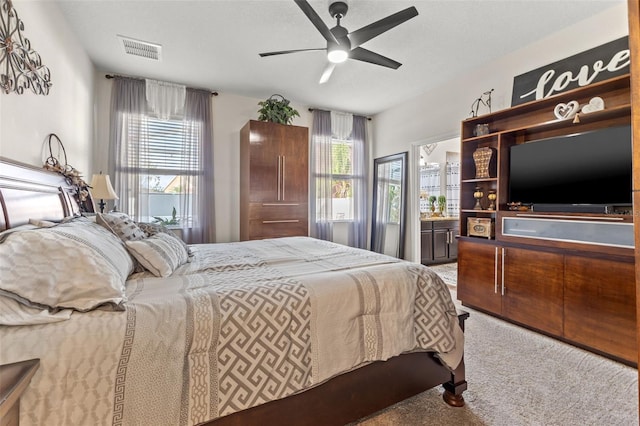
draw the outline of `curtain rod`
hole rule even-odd
[[[105,77],[107,79],[112,79],[116,77],[116,76],[110,74],[106,74]],[[211,91],[211,95],[213,96],[217,96],[220,94],[216,91]],[[143,80],[142,78],[132,77],[128,77],[126,78],[131,78]]]
[[[310,112],[313,112],[314,110],[314,108],[308,108],[309,113]],[[370,117],[365,117],[368,121],[372,121],[372,118]],[[358,114],[351,114],[354,115],[360,115]]]

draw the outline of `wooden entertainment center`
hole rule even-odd
[[[633,217],[630,206],[601,214],[562,211],[546,212],[530,211],[509,206],[509,154],[511,146],[535,140],[622,125],[631,124],[630,85],[629,74],[493,113],[471,118],[462,122],[461,139],[461,190],[460,233],[458,251],[458,298],[466,305],[628,364],[637,365],[635,264],[633,242]],[[555,105],[575,101],[584,106],[595,96],[604,99],[605,109],[589,113],[578,113],[577,118],[557,119],[554,114]],[[485,154],[490,152],[488,172],[477,177],[477,161],[473,156],[480,147]],[[516,227],[522,223],[533,224],[541,229],[542,237],[519,235]],[[614,227],[630,237],[630,242],[607,241]],[[564,230],[577,227],[579,238],[564,238]],[[490,210],[487,195],[490,191],[496,193],[495,208]],[[475,194],[480,199],[483,209],[477,209]],[[494,226],[492,233],[487,233],[487,226]],[[488,125],[488,134],[484,125],[477,131],[478,124]]]

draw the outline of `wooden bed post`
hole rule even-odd
[[[443,394],[443,400],[449,405],[455,407],[461,407],[465,405],[465,402],[462,393],[467,389],[467,385],[465,371],[464,356],[456,369],[451,374],[451,380],[443,384],[445,390]],[[469,313],[465,311],[459,310],[458,313],[459,324],[463,331],[465,330],[464,325],[465,320],[469,317]]]

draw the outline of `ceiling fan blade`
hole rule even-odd
[[[312,48],[310,49],[298,49],[294,50],[276,51],[271,52],[259,53],[259,56],[263,57],[270,56],[285,54],[301,52],[310,51],[315,51],[326,50],[326,48]]]
[[[319,84],[323,84],[327,82],[336,66],[336,64],[334,63],[329,62],[322,75],[319,81]]]
[[[402,64],[389,58],[363,48],[359,47],[351,50],[348,58],[383,66],[390,68],[395,69],[399,68]]]
[[[337,40],[328,27],[311,6],[306,0],[294,0],[295,2],[305,14],[322,35],[328,42],[334,42],[339,44]]]
[[[410,7],[401,11],[375,22],[352,32],[348,35],[352,48],[360,45],[382,33],[389,30],[402,23],[418,15],[418,10],[414,7]]]

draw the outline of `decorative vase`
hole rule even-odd
[[[480,202],[480,201],[484,195],[483,191],[482,191],[481,187],[477,186],[476,185],[473,195],[476,200],[476,201],[475,205],[473,209],[476,210],[483,210],[482,206]]]
[[[487,197],[490,202],[489,206],[488,207],[489,210],[496,210],[496,206],[495,202],[497,198],[497,195],[495,190],[489,190]]]
[[[490,178],[489,167],[493,154],[493,150],[488,147],[482,147],[474,150],[473,157],[474,161],[476,170],[476,179]]]

